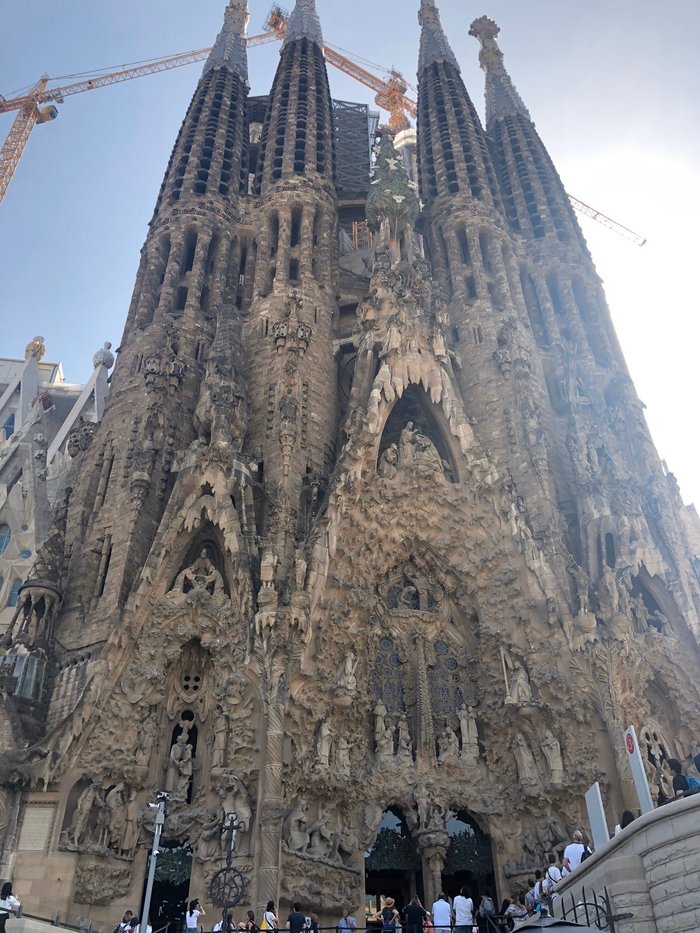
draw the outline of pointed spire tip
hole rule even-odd
[[[306,38],[323,48],[324,44],[320,19],[317,12],[315,0],[298,0],[288,20],[283,47],[292,41],[302,38]]]

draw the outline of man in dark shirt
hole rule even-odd
[[[423,921],[428,915],[422,906],[418,897],[414,896],[411,900],[410,904],[404,909],[403,913],[405,933],[422,933]]]
[[[306,919],[305,915],[301,911],[300,903],[296,902],[293,905],[293,911],[288,917],[286,927],[290,933],[300,933],[304,930]]]
[[[683,797],[684,795],[690,788],[689,784],[686,778],[682,773],[682,764],[676,759],[668,759],[668,765],[674,775],[673,780],[673,785],[674,797]]]

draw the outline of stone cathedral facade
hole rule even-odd
[[[163,845],[186,872],[170,884],[211,906],[208,884],[225,862],[225,816],[236,811],[240,823],[233,863],[245,880],[243,907],[296,899],[329,918],[345,904],[360,912],[366,897],[454,894],[462,883],[507,893],[585,823],[584,792],[598,779],[612,822],[635,801],[621,737],[634,723],[657,798],[669,793],[667,760],[700,751],[698,530],[654,447],[613,329],[603,290],[561,181],[503,64],[496,24],[484,16],[472,23],[486,77],[487,124],[482,127],[432,0],[421,0],[417,158],[420,201],[388,134],[377,144],[373,181],[357,191],[339,183],[336,120],[314,0],[297,0],[269,97],[248,96],[245,0],[232,0],[172,153],[144,248],[104,417],[89,446],[76,452],[65,500],[21,594],[3,649],[0,719],[0,875],[11,876],[27,910],[40,916],[88,917],[105,926],[127,905],[139,912],[154,824],[148,804],[159,790],[169,793]],[[372,249],[340,250],[352,222],[366,218],[374,235]]]

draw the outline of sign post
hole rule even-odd
[[[624,734],[625,747],[633,778],[642,814],[652,811],[654,807],[641,753],[634,726],[630,726]]]
[[[609,831],[601,794],[599,782],[595,782],[589,789],[585,796],[593,845],[594,850],[599,851],[609,840]]]

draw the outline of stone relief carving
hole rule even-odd
[[[224,582],[221,574],[212,563],[209,551],[205,546],[190,567],[186,567],[176,578],[173,589],[186,593],[195,590],[205,591],[214,597],[222,596],[224,592]]]
[[[78,864],[75,877],[74,898],[77,903],[98,906],[111,904],[123,898],[129,891],[132,875],[130,867],[119,868],[99,860],[92,860]]]

